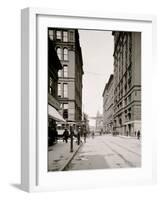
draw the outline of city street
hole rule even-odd
[[[94,139],[90,137],[91,138],[87,138],[87,140],[79,150],[71,162],[66,170],[75,170],[92,169],[96,169],[117,168],[123,168],[136,167],[140,167],[141,165],[141,142],[135,138],[129,137],[114,136],[108,135],[103,135],[101,136],[95,136]]]

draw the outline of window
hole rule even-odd
[[[64,48],[63,52],[63,56],[64,60],[68,60],[68,49],[66,48]]]
[[[129,104],[131,101],[131,93],[128,97]]]
[[[63,95],[66,99],[68,96],[68,85],[69,84],[65,83],[63,85],[63,90],[64,94],[63,92],[64,95]]]
[[[70,41],[73,41],[74,35],[74,33],[72,32],[70,32]]]
[[[59,70],[58,73],[58,77],[62,77],[62,70]]]
[[[57,40],[61,40],[61,31],[56,31],[56,38]]]
[[[63,107],[64,109],[68,109],[68,104],[66,103],[64,103]]]
[[[54,35],[53,30],[49,30],[48,32],[49,36],[49,37],[52,41],[54,39]]]
[[[60,47],[58,47],[57,50],[57,54],[60,60],[62,60],[62,52]]]
[[[68,32],[67,31],[63,31],[63,40],[64,42],[68,42]]]
[[[63,70],[64,74],[63,72],[64,77],[68,77],[68,66],[66,65],[64,65]]]
[[[128,78],[131,78],[132,73],[131,66],[130,64],[128,71]]]
[[[130,90],[131,87],[131,77],[128,81],[128,86]]]
[[[131,120],[131,113],[128,113],[128,119]]]
[[[66,119],[68,118],[68,105],[69,104],[65,103],[63,105],[63,118]]]
[[[53,87],[53,81],[51,77],[49,79],[49,94],[51,94],[52,96],[53,90],[52,85]]]
[[[62,93],[61,87],[61,83],[58,83],[58,97],[61,97]]]

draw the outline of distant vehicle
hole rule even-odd
[[[63,134],[64,130],[62,126],[60,125],[58,125],[57,128],[58,135],[58,139],[63,139]]]

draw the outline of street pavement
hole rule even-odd
[[[95,136],[94,139],[90,138],[87,138],[87,141],[82,146],[72,160],[66,169],[67,170],[78,170],[97,169],[118,168],[120,168],[141,167],[141,141],[135,138],[115,136],[109,135],[104,135],[100,136]]]
[[[49,147],[48,148],[48,171],[60,171],[64,170],[64,169],[68,163],[73,157],[80,147],[81,145],[78,146],[75,139],[73,142],[73,152],[70,151],[70,139],[67,144],[61,140],[60,139],[57,143]]]

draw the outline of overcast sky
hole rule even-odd
[[[103,31],[83,30],[79,30],[80,41],[81,49],[82,47],[83,65],[84,72],[83,79],[83,112],[87,113],[90,116],[96,116],[98,110],[101,114],[103,110],[103,100],[102,95],[105,85],[107,82],[110,76],[113,72],[113,37],[111,31]],[[94,120],[90,120],[90,125],[95,125],[95,121]]]

